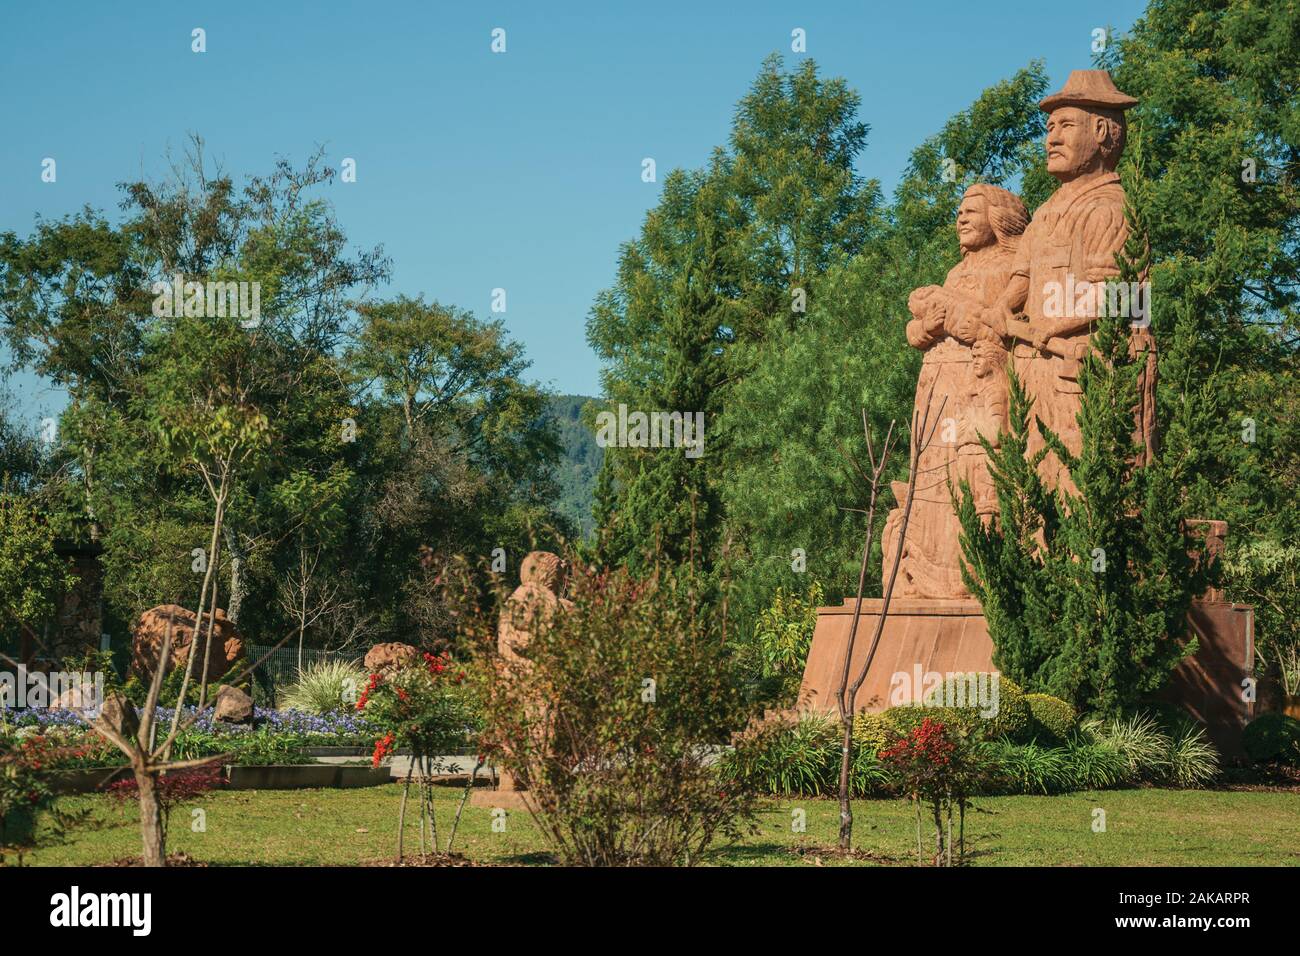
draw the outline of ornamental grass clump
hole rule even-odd
[[[841,746],[838,721],[828,715],[803,712],[794,721],[788,718],[767,720],[747,730],[721,759],[719,765],[722,776],[729,783],[764,794],[784,796],[836,796],[838,792]],[[855,749],[850,771],[851,793],[856,798],[885,794],[890,786],[889,774],[878,758],[878,751],[886,742],[882,736],[879,746],[859,744]]]
[[[354,708],[359,695],[367,680],[366,672],[355,662],[335,661],[320,661],[302,670],[296,683],[289,688],[278,702],[281,707],[318,715]]]

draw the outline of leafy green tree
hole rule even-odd
[[[205,647],[213,638],[217,600],[215,576],[223,526],[233,489],[259,470],[273,439],[267,417],[255,401],[243,357],[257,346],[234,319],[177,318],[162,333],[162,340],[152,352],[140,380],[141,392],[133,409],[160,438],[162,450],[174,464],[197,473],[212,502],[211,531],[203,565],[204,574],[196,609],[196,625],[179,697],[186,700],[187,686],[199,644],[198,632],[207,614],[203,672],[199,676],[199,706],[206,704],[209,656]],[[181,711],[177,708],[171,725],[175,728]]]
[[[552,467],[560,453],[553,423],[546,415],[546,394],[522,378],[528,367],[520,345],[508,339],[500,322],[481,322],[468,312],[417,299],[401,297],[359,307],[360,327],[347,359],[359,386],[359,434],[365,435],[365,456],[357,470],[359,544],[372,558],[360,572],[382,628],[403,634],[401,638],[441,649],[454,637],[450,621],[433,585],[440,566],[434,556],[464,553],[485,557],[502,548],[509,570],[537,541],[556,542],[556,531],[570,531],[551,506],[556,494]]]
[[[66,562],[55,553],[53,530],[28,499],[13,493],[0,491],[0,649],[21,650],[24,658],[42,643],[37,629],[55,616],[59,596],[73,581]]]
[[[1165,453],[1194,515],[1228,520],[1231,544],[1264,538],[1282,546],[1300,531],[1300,429],[1295,429],[1299,333],[1296,307],[1300,284],[1300,94],[1294,80],[1300,72],[1300,12],[1289,2],[1159,0],[1102,58],[1121,88],[1141,100],[1128,119],[1144,145],[1143,182],[1133,197],[1150,225],[1152,251],[1153,327],[1160,353],[1159,422]]]
[[[702,456],[687,460],[680,449],[608,449],[598,488],[597,513],[601,556],[607,560],[640,563],[647,549],[709,573],[726,547],[719,483],[733,462],[723,417],[731,389],[755,359],[751,350],[769,334],[769,324],[798,325],[825,269],[840,256],[858,251],[877,226],[878,186],[860,181],[852,166],[866,139],[867,127],[856,118],[860,98],[841,80],[822,80],[811,60],[789,73],[778,56],[767,59],[749,93],[739,102],[728,147],[716,150],[704,170],[670,172],[657,207],[648,213],[639,238],[623,246],[615,285],[597,298],[588,322],[588,340],[606,363],[602,376],[608,401],[642,411],[678,411],[704,414],[706,440]]]
[[[0,386],[0,491],[26,489],[39,478],[43,463],[39,437],[33,429],[23,426],[11,396]]]
[[[318,192],[333,176],[316,155],[298,170],[281,161],[269,176],[251,178],[241,191],[228,176],[208,167],[199,140],[167,181],[123,183],[123,218],[116,224],[90,209],[60,221],[40,222],[30,237],[0,236],[0,308],[5,336],[15,357],[69,390],[70,403],[60,427],[64,505],[84,523],[80,533],[105,544],[106,596],[113,611],[125,619],[160,599],[189,603],[185,582],[191,550],[204,541],[209,493],[200,475],[175,469],[144,398],[145,379],[170,341],[163,316],[154,314],[159,290],[180,274],[185,281],[241,281],[260,286],[260,314],[249,337],[256,344],[236,355],[241,398],[278,425],[279,453],[262,479],[272,483],[307,460],[319,463],[323,436],[335,435],[349,396],[331,350],[336,349],[348,318],[346,295],[351,288],[383,278],[388,267],[379,250],[349,255],[344,235]],[[248,564],[258,546],[274,543],[280,529],[270,528],[260,484],[236,483],[228,491],[223,528],[230,560],[225,563],[229,614],[236,621],[248,587]]]
[[[0,235],[0,328],[16,360],[68,388],[69,402],[59,424],[59,442],[36,483],[51,520],[103,545],[106,603],[119,633],[139,611],[160,603],[193,604],[201,585],[190,569],[194,548],[204,548],[211,568],[204,604],[222,606],[248,638],[270,642],[297,628],[305,645],[342,646],[373,638],[410,640],[438,617],[420,548],[485,554],[500,546],[515,560],[552,524],[554,441],[541,391],[522,379],[528,363],[498,323],[481,323],[459,310],[407,300],[354,307],[354,294],[387,278],[388,264],[380,248],[353,252],[326,196],[333,174],[316,154],[300,167],[283,162],[240,185],[205,161],[198,141],[169,179],[123,184],[122,216],[112,220],[91,210],[37,226],[29,236]],[[155,315],[156,289],[179,274],[185,282],[238,281],[260,288],[259,317]],[[274,452],[231,465],[223,492],[215,449],[234,450],[253,422]],[[212,542],[216,490],[221,501],[219,542]],[[412,358],[413,380],[389,363]]]
[[[558,395],[551,398],[548,407],[548,415],[555,423],[558,439],[563,453],[555,474],[560,496],[557,503],[557,510],[572,523],[583,540],[589,539],[594,529],[594,493],[605,450],[597,443],[593,428],[595,400],[585,396],[571,395]]]
[[[769,606],[759,615],[752,644],[746,645],[753,652],[740,655],[762,696],[787,707],[795,706],[804,668],[816,625],[818,607],[823,601],[824,594],[820,584],[813,581],[805,595],[778,587]]]
[[[878,232],[857,255],[832,264],[820,278],[805,321],[790,329],[782,317],[773,319],[743,379],[733,385],[725,418],[731,458],[722,480],[728,534],[732,536],[733,613],[740,617],[742,635],[777,587],[801,589],[804,574],[824,583],[829,601],[836,604],[856,586],[861,544],[860,515],[845,509],[856,501],[857,479],[845,454],[866,460],[860,419],[864,411],[874,432],[884,435],[890,422],[909,422],[921,355],[906,344],[907,299],[913,288],[941,282],[960,255],[953,225],[964,188],[980,179],[1001,183],[1035,180],[1040,173],[1042,120],[1037,104],[1048,84],[1041,65],[1036,62],[989,89],[916,150]],[[878,543],[869,580],[875,594],[880,580]],[[900,454],[889,477],[904,480],[907,456]]]

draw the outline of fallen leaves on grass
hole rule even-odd
[[[415,856],[405,858],[400,861],[393,859],[378,860],[362,863],[361,866],[380,867],[471,867],[494,866],[495,864],[470,859],[458,853],[446,854],[429,854],[424,857]]]
[[[788,852],[815,866],[822,866],[824,861],[852,860],[880,865],[899,865],[902,861],[892,856],[862,849],[845,850],[836,845],[799,844],[787,848]]]
[[[209,867],[208,863],[196,860],[183,852],[177,852],[166,855],[166,867]],[[124,857],[99,865],[106,867],[143,867],[142,857]]]

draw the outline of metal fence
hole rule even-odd
[[[252,677],[253,702],[258,706],[271,708],[277,706],[279,696],[298,681],[300,653],[302,670],[322,662],[360,662],[361,654],[347,651],[330,651],[312,648],[281,647],[274,650],[269,646],[248,645],[248,661],[260,661],[265,655],[267,659],[254,669]]]

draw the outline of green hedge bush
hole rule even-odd
[[[1078,723],[1077,715],[1072,705],[1061,699],[1047,694],[1037,693],[1025,694],[1024,699],[1030,710],[1031,717],[1030,732],[1034,739],[1042,743],[1065,744],[1077,729]]]
[[[856,746],[873,757],[892,742],[897,732],[883,713],[871,713],[863,711],[856,714],[854,721],[853,735]]]
[[[1027,742],[1031,737],[1032,716],[1023,688],[1004,675],[967,673],[949,675],[942,684],[930,691],[925,698],[926,706],[922,708],[911,707],[895,708],[890,710],[920,710],[939,720],[941,713],[987,740],[1006,738],[1015,742]],[[954,702],[969,700],[972,682],[980,679],[997,681],[997,713],[987,718],[980,706],[954,706]],[[917,717],[914,723],[919,724],[922,717]]]
[[[1257,763],[1277,762],[1292,766],[1300,766],[1300,721],[1281,713],[1266,713],[1255,718],[1243,731],[1242,745],[1248,756]]]

